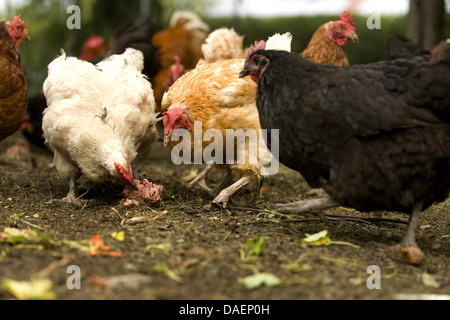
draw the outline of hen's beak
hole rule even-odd
[[[172,132],[172,131],[165,133],[164,136],[164,146],[166,147],[170,141],[171,140]]]
[[[359,37],[358,36],[355,32],[352,32],[346,36],[354,41],[352,42],[357,42],[359,41]]]
[[[31,39],[31,38],[26,30],[23,35],[23,39],[27,41],[30,41]]]
[[[134,179],[132,183],[131,182],[131,187],[137,191],[138,191],[137,184],[136,186],[136,182]]]
[[[244,69],[240,71],[239,76],[239,78],[242,78],[249,75],[250,74],[250,70],[245,68],[244,66]]]

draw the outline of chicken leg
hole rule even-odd
[[[325,198],[313,199],[297,201],[285,204],[278,204],[274,205],[274,209],[280,212],[285,213],[297,213],[297,214],[310,212],[320,214],[321,211],[325,209],[335,207],[341,205],[335,201],[328,197]]]
[[[408,223],[406,235],[400,244],[396,245],[402,259],[409,264],[416,265],[420,264],[423,260],[424,255],[421,249],[417,247],[416,240],[416,235],[415,235],[418,224],[419,217],[422,211],[423,203],[418,203],[413,207]]]
[[[226,209],[228,201],[231,195],[232,195],[237,191],[246,185],[252,182],[254,178],[250,176],[244,176],[230,186],[222,190],[218,195],[212,202],[212,204],[215,204]],[[228,174],[224,179],[224,180],[227,179]],[[222,184],[223,180],[221,183]]]
[[[65,197],[61,199],[53,199],[52,201],[68,203],[70,203],[76,207],[77,209],[81,208],[86,201],[87,200],[82,200],[78,198],[78,194],[76,186],[76,178],[72,175],[69,179],[69,191]]]
[[[274,209],[279,212],[284,213],[293,213],[297,214],[306,213],[314,213],[319,216],[321,220],[325,221],[326,217],[323,215],[322,210],[334,207],[341,205],[340,204],[328,197],[322,197],[324,198],[305,200],[297,201],[285,204],[278,204],[274,205]]]

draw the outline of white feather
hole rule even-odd
[[[283,34],[282,35],[278,33],[277,33],[270,37],[268,39],[266,43],[266,49],[269,50],[282,50],[290,52],[291,50],[292,35],[288,32],[287,32]]]

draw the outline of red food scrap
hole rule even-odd
[[[159,201],[164,188],[160,185],[154,184],[150,182],[145,178],[142,182],[135,180],[135,184],[137,188],[137,190],[130,186],[126,186],[123,192],[126,198],[123,202],[123,206],[129,206],[138,205],[145,202],[149,202],[153,203]]]

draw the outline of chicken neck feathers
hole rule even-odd
[[[330,64],[338,66],[349,66],[348,55],[343,47],[336,44],[336,43],[329,39],[327,35],[326,24],[324,24],[316,30],[311,39],[308,45],[300,55],[304,58],[317,63]]]

